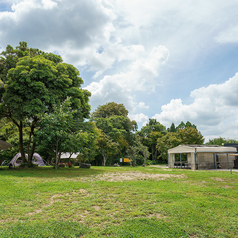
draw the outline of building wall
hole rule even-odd
[[[214,154],[212,153],[197,153],[196,160],[198,168],[199,169],[214,169],[214,166],[218,168],[224,169],[228,169],[227,168],[229,165],[229,168],[233,168],[235,156],[229,156],[228,154],[228,165],[227,167],[227,155],[225,154],[218,154],[218,155],[215,159],[215,166],[214,163]]]
[[[217,159],[215,159],[215,163],[216,163],[214,166],[214,153],[210,153],[204,152],[206,153],[198,152],[200,153],[196,153],[196,167],[195,164],[195,157],[194,153],[187,153],[187,161],[189,168],[190,166],[192,170],[199,169],[204,169],[202,170],[211,169],[215,169],[216,167],[222,169],[227,169],[227,155],[225,154],[218,154]],[[175,156],[175,154],[173,153],[169,153],[168,166],[170,168],[174,168]],[[229,156],[228,154],[228,163],[229,169],[233,168],[234,166],[234,164],[235,156]]]

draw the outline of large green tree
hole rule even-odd
[[[151,151],[152,160],[154,160],[156,159],[158,154],[158,150],[156,146],[157,144],[157,140],[163,136],[167,133],[166,128],[165,126],[164,126],[159,122],[155,119],[149,119],[149,122],[144,126],[141,129],[138,133],[141,138],[142,136],[142,141],[144,145],[148,146],[150,153]]]
[[[169,132],[165,135],[157,140],[157,144],[156,146],[159,152],[160,159],[161,158],[165,160],[167,159],[167,155],[168,149],[175,147],[181,144],[202,144],[204,143],[204,139],[202,135],[197,129],[190,127],[185,127],[182,129],[178,129],[177,132]]]
[[[111,103],[106,103],[108,104],[98,106],[98,108],[92,113],[91,117],[92,119],[97,118],[108,118],[114,116],[122,116],[127,117],[128,115],[128,111],[123,104],[118,104],[114,102],[109,102]]]
[[[60,56],[49,53],[45,53],[41,51],[28,48],[26,43],[24,42],[14,50],[11,46],[7,46],[6,51],[3,52],[0,62],[0,75],[4,85],[1,89],[0,116],[9,118],[17,126],[19,133],[19,145],[22,158],[25,160],[25,152],[28,152],[29,163],[32,161],[32,157],[36,147],[36,143],[32,141],[37,125],[40,119],[40,114],[51,113],[54,109],[54,105],[59,105],[69,97],[70,97],[71,108],[77,112],[73,115],[80,121],[89,116],[90,107],[88,103],[90,94],[88,91],[81,88],[83,81],[79,76],[79,72],[76,68],[69,64],[63,63],[62,59]],[[23,132],[24,124],[30,127],[30,130],[28,143],[28,147],[26,150],[23,145]]]
[[[125,155],[129,145],[133,142],[134,133],[137,128],[137,124],[135,121],[131,121],[128,116],[128,112],[124,105],[112,102],[98,107],[92,114],[92,120],[96,123],[97,128],[101,130],[100,143],[98,143],[98,148],[100,151],[100,145],[108,150],[102,149],[111,155],[107,157],[112,159],[112,156],[116,157]],[[110,148],[114,148],[115,150],[110,150]],[[106,141],[108,146],[106,148]],[[102,156],[104,155],[99,151]]]
[[[167,134],[157,140],[157,144],[156,146],[159,152],[159,157],[164,160],[167,160],[167,157],[168,149],[175,147],[182,143],[182,140],[179,138],[178,133],[174,132],[168,132]]]
[[[37,130],[35,139],[39,142],[39,144],[45,148],[50,146],[52,151],[55,151],[55,168],[57,168],[60,160],[61,154],[64,152],[71,152],[75,153],[80,152],[85,154],[84,147],[88,147],[92,146],[93,142],[92,133],[91,135],[92,129],[91,131],[87,130],[89,126],[83,124],[92,124],[89,122],[79,122],[75,119],[74,114],[78,111],[71,111],[70,104],[71,104],[69,98],[61,105],[55,107],[53,113],[46,113],[40,116],[40,120],[38,130]]]
[[[181,138],[181,143],[186,145],[187,144],[202,144],[204,143],[204,139],[202,135],[197,129],[190,127],[185,127],[184,129],[180,129],[177,131],[178,137],[180,140]]]

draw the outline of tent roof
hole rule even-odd
[[[7,142],[0,140],[0,149],[4,150],[8,149],[8,148],[13,146],[13,145]]]
[[[172,148],[168,150],[168,153],[193,153],[198,152],[223,153],[236,152],[236,148],[234,147],[229,147],[214,145],[179,145],[179,146]]]
[[[77,153],[72,153],[66,152],[68,153],[62,153],[61,158],[62,159],[69,158],[73,158],[71,159],[76,158],[77,158],[78,154],[79,156],[79,152]]]

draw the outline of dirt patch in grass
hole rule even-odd
[[[50,198],[50,199],[49,203],[45,205],[44,205],[38,209],[33,212],[31,212],[25,215],[31,215],[29,216],[36,215],[34,214],[40,213],[42,212],[44,208],[48,207],[54,204],[54,202],[61,201],[60,199],[54,199],[57,198],[64,196],[65,195],[60,194],[56,194],[54,195]]]
[[[218,177],[213,177],[209,178],[211,179],[218,182],[227,182],[223,179]]]
[[[99,181],[118,182],[129,181],[136,180],[134,181],[145,180],[163,180],[169,178],[187,178],[187,176],[183,174],[181,175],[162,174],[154,174],[138,172],[134,173],[135,172],[127,172],[123,173],[108,173],[101,175],[93,176],[95,177],[88,179],[91,181]]]
[[[236,186],[231,186],[225,185],[224,188],[227,189],[234,188]]]

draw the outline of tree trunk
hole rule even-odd
[[[11,117],[11,114],[9,114],[9,117],[12,121],[18,128],[19,132],[19,147],[21,155],[23,162],[24,163],[26,163],[27,162],[24,150],[23,141],[23,124],[21,120],[20,123],[19,123]]]
[[[23,125],[21,120],[20,123],[18,127],[19,129],[19,145],[22,161],[23,159],[23,163],[26,163],[27,162],[24,150],[23,141]]]
[[[58,139],[57,137],[56,147],[56,151],[55,164],[55,169],[57,169],[58,165]]]
[[[103,156],[103,161],[102,165],[105,166],[107,159],[107,157],[105,156]]]
[[[36,143],[34,142],[31,149],[31,153],[29,154],[28,155],[28,164],[32,164],[33,155],[35,151],[36,145]]]
[[[35,126],[38,120],[39,119],[34,119],[34,120],[31,125],[31,131],[29,136],[28,147],[28,163],[31,164],[32,164],[33,155],[35,151],[36,145],[36,143],[34,142],[31,149],[31,153],[30,151],[30,147],[32,136],[33,134],[33,136],[35,135],[34,132]]]

